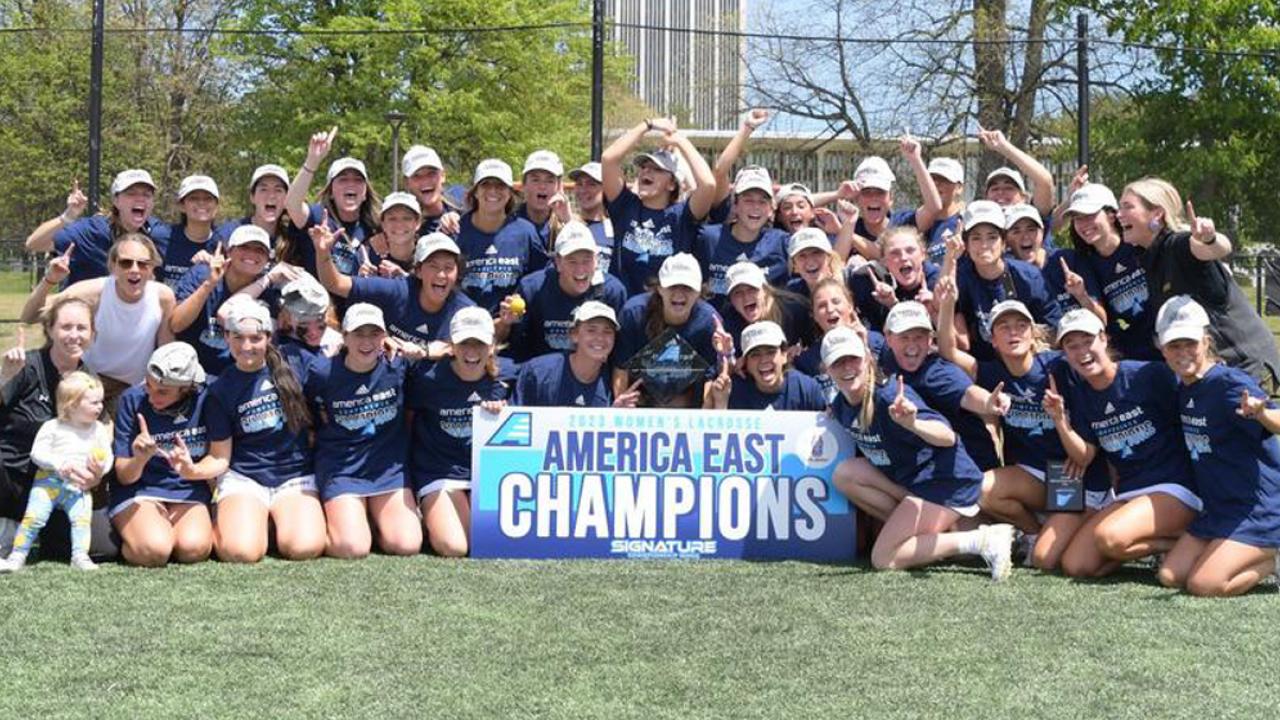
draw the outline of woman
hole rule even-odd
[[[1094,461],[1084,473],[1086,512],[1055,512],[1041,521],[1046,502],[1045,480],[1049,462],[1062,462],[1069,458],[1042,403],[1051,378],[1066,379],[1066,362],[1059,353],[1048,349],[1029,309],[1017,300],[1002,301],[992,309],[990,334],[998,359],[982,362],[958,348],[953,323],[956,300],[954,281],[943,277],[937,288],[939,313],[938,354],[961,369],[980,386],[991,392],[1002,417],[1005,465],[985,473],[980,504],[985,511],[1013,525],[1032,538],[1030,557],[1035,566],[1045,571],[1056,568],[1063,552],[1086,518],[1103,505],[1110,483],[1105,461]]]
[[[1233,596],[1247,592],[1275,571],[1280,537],[1280,438],[1280,414],[1255,379],[1242,370],[1217,362],[1208,328],[1212,321],[1203,307],[1187,295],[1171,297],[1158,311],[1158,336],[1166,362],[1179,379],[1177,404],[1185,441],[1204,508],[1168,553],[1158,575],[1162,584],[1203,596]]]
[[[457,244],[467,261],[467,272],[459,285],[474,303],[494,314],[498,312],[504,301],[516,292],[521,278],[528,273],[546,266],[548,260],[546,251],[533,224],[515,215],[516,198],[511,168],[501,160],[487,159],[478,163],[471,188],[467,191],[467,210],[461,218]]]
[[[226,343],[224,305],[232,296],[243,295],[256,298],[274,308],[280,302],[277,286],[294,279],[295,273],[290,266],[280,262],[268,270],[270,254],[270,238],[266,231],[254,224],[238,227],[228,240],[225,259],[221,247],[216,248],[210,263],[195,265],[180,281],[177,291],[178,304],[170,319],[169,328],[177,338],[190,344],[197,349],[202,367],[211,374],[218,375],[233,362]]]
[[[727,357],[722,357],[719,375],[706,386],[703,407],[709,409],[822,411],[827,406],[820,387],[814,379],[788,367],[786,347],[787,341],[782,329],[776,323],[766,320],[749,325],[742,333],[743,358],[742,363],[743,377],[732,373],[732,360]]]
[[[332,255],[340,273],[349,276],[357,274],[363,265],[370,264],[376,267],[382,259],[368,246],[368,241],[377,231],[376,216],[381,200],[368,181],[368,173],[362,160],[351,157],[339,158],[330,164],[327,172],[326,183],[315,203],[308,205],[306,198],[319,165],[329,153],[338,130],[336,126],[328,132],[316,132],[310,139],[306,158],[286,196],[285,207],[290,221],[288,241],[298,248],[302,267],[316,276],[316,252],[311,242],[309,231],[314,226],[323,225],[335,233],[341,228],[343,241],[333,246]]]
[[[811,298],[812,290],[823,279],[843,277],[845,264],[839,255],[834,251],[831,241],[824,231],[815,227],[804,227],[792,234],[788,241],[787,249],[790,278],[785,286],[786,290],[807,300]]]
[[[391,555],[414,555],[421,550],[423,536],[414,501],[406,480],[404,461],[408,435],[404,409],[404,380],[409,369],[403,358],[388,358],[384,353],[386,330],[382,312],[373,305],[358,303],[349,306],[343,318],[343,349],[336,357],[315,359],[308,368],[304,392],[320,412],[315,445],[315,472],[327,524],[329,556],[347,559],[363,558],[371,552],[375,530],[380,550]]]
[[[404,155],[401,165],[405,188],[414,196],[419,205],[422,218],[416,234],[422,236],[438,231],[450,235],[457,234],[459,214],[446,198],[443,192],[447,186],[446,172],[438,153],[432,148],[414,144]]]
[[[553,204],[562,202],[567,208],[567,201],[562,192],[563,163],[557,154],[548,150],[538,150],[528,155],[522,170],[521,183],[522,200],[514,211],[515,215],[530,222],[537,231],[539,246],[544,252],[550,252],[555,231],[559,226],[553,219]]]
[[[605,150],[601,158],[605,199],[608,212],[619,235],[615,274],[622,279],[630,297],[646,292],[653,277],[668,258],[678,253],[688,252],[692,245],[698,224],[708,215],[715,200],[716,185],[715,178],[705,160],[684,134],[678,131],[673,119],[658,118],[644,121],[624,133]],[[680,200],[680,185],[677,177],[678,163],[673,151],[666,148],[638,155],[634,160],[637,170],[634,191],[626,187],[623,159],[644,135],[654,131],[661,133],[663,143],[678,152],[692,172],[694,186],[685,202]]]
[[[1122,226],[1117,214],[1118,203],[1109,189],[1100,184],[1085,184],[1072,195],[1065,215],[1069,224],[1068,229],[1076,253],[1097,280],[1105,308],[1105,322],[1110,346],[1127,359],[1142,360],[1158,360],[1159,356],[1152,341],[1156,308],[1150,304],[1150,283],[1137,248],[1121,241]]]
[[[941,199],[922,157],[920,142],[906,134],[900,140],[901,154],[913,171],[923,200],[922,205],[913,210],[893,211],[893,187],[896,177],[884,159],[877,156],[868,157],[856,168],[852,183],[842,183],[839,191],[841,198],[857,204],[859,212],[849,247],[836,243],[836,251],[846,258],[854,252],[870,260],[879,259],[878,239],[890,228],[905,225],[927,230],[932,227],[942,210]]]
[[[860,316],[873,328],[882,328],[889,309],[901,300],[914,300],[928,306],[931,312],[936,312],[933,301],[933,290],[940,272],[940,268],[928,260],[923,238],[917,229],[911,226],[899,226],[890,229],[881,235],[878,242],[880,259],[879,265],[867,263],[848,275],[848,284]]]
[[[776,195],[777,208],[774,220],[776,226],[786,232],[793,235],[802,229],[813,226],[816,216],[815,206],[813,196],[807,186],[799,183],[793,183],[781,186]]]
[[[624,394],[633,381],[627,368],[628,361],[648,344],[671,330],[695,349],[709,367],[716,367],[719,354],[715,338],[724,332],[720,318],[711,305],[698,297],[702,282],[701,270],[696,260],[689,253],[679,253],[665,259],[659,272],[659,288],[633,297],[623,307],[620,319],[620,340],[616,349],[612,383],[615,397]],[[724,334],[724,345],[728,344],[728,335]]]
[[[230,303],[224,328],[233,363],[209,387],[206,408],[209,448],[207,457],[180,470],[182,475],[193,480],[216,480],[216,553],[224,562],[255,563],[267,552],[269,527],[275,527],[275,543],[281,557],[292,560],[314,559],[324,552],[326,544],[325,518],[318,496],[309,436],[314,421],[302,388],[306,377],[304,368],[292,366],[272,344],[272,322],[269,310],[257,301],[243,298]]]
[[[803,346],[812,342],[813,336],[806,307],[800,298],[783,290],[779,290],[769,283],[763,269],[751,262],[740,262],[732,265],[726,274],[728,290],[727,298],[719,307],[725,330],[730,334],[737,346],[744,329],[754,323],[767,320],[779,325],[783,330],[789,345]]]
[[[619,327],[614,309],[605,303],[589,299],[575,309],[568,337],[570,348],[568,352],[554,352],[542,355],[522,364],[515,383],[514,404],[524,406],[571,407],[635,407],[639,394],[639,380],[615,400],[610,385],[609,360],[615,344]]]
[[[901,378],[878,384],[876,363],[854,329],[841,327],[827,334],[822,343],[823,362],[840,392],[831,406],[831,414],[852,436],[862,457],[846,460],[836,468],[836,485],[862,510],[885,523],[870,553],[875,569],[905,569],[926,565],[951,556],[979,554],[990,567],[992,580],[1003,581],[1011,575],[1012,526],[990,525],[967,531],[955,530],[961,518],[977,515],[982,474],[965,452],[964,445],[942,415],[931,410]]]
[[[1015,299],[1024,303],[1038,323],[1055,325],[1061,316],[1061,309],[1051,295],[1039,270],[1029,263],[1005,257],[1005,212],[992,201],[975,201],[966,207],[963,238],[965,257],[948,259],[947,266],[954,264],[957,293],[957,306],[961,314],[956,318],[959,331],[967,337],[970,353],[979,360],[993,360],[996,353],[990,342],[989,321],[992,308],[1001,301]]]
[[[965,203],[964,198],[964,167],[960,161],[946,157],[935,157],[928,163],[927,171],[938,192],[942,209],[937,213],[937,218],[931,227],[921,229],[921,234],[926,238],[927,258],[932,263],[940,265],[945,257],[947,236],[961,233]]]
[[[615,234],[613,220],[608,216],[604,201],[603,187],[603,172],[601,164],[597,162],[590,162],[569,172],[569,177],[573,184],[572,193],[577,209],[578,218],[585,223],[595,239],[598,247],[598,265],[601,273],[617,275],[612,263],[614,249]]]
[[[626,291],[619,279],[598,271],[596,241],[584,224],[571,219],[557,232],[553,265],[530,273],[519,281],[519,298],[524,302],[525,310],[521,313],[505,312],[496,320],[497,340],[510,342],[510,356],[519,361],[570,348],[569,334],[576,308],[591,300],[601,301],[618,311],[626,303]]]
[[[80,217],[87,205],[87,199],[75,183],[63,214],[40,225],[27,239],[25,247],[28,252],[68,254],[72,246],[79,250],[70,260],[70,269],[65,278],[64,287],[85,280],[103,277],[110,272],[107,260],[108,251],[119,238],[127,234],[139,233],[148,236],[158,248],[165,249],[169,240],[169,226],[153,216],[156,187],[148,171],[131,168],[118,174],[111,184],[112,204],[108,212],[87,218]]]
[[[194,348],[185,342],[174,342],[159,348],[150,356],[145,382],[128,390],[120,399],[114,431],[115,478],[109,483],[109,515],[121,539],[121,554],[127,563],[144,567],[162,567],[172,560],[181,563],[201,562],[210,556],[214,539],[208,504],[212,497],[207,482],[185,478],[177,468],[189,468],[207,453],[208,436],[204,414],[205,376]]]
[[[1074,250],[1066,248],[1051,250],[1045,249],[1045,225],[1041,214],[1031,205],[1019,204],[1005,208],[1006,224],[1006,244],[1008,251],[1014,258],[1033,265],[1040,270],[1049,293],[1055,299],[1063,312],[1078,307],[1088,309],[1105,322],[1107,318],[1106,310],[1097,298],[1104,297],[1092,269]]]
[[[112,273],[109,277],[87,280],[70,285],[60,295],[83,298],[94,310],[95,339],[84,355],[85,365],[99,376],[105,388],[105,401],[110,413],[114,411],[114,402],[125,389],[142,381],[151,352],[157,347],[174,339],[168,323],[176,305],[173,291],[152,279],[153,270],[159,265],[160,256],[150,239],[138,232],[122,236],[108,251],[108,264]],[[65,254],[51,260],[44,280],[32,291],[21,312],[22,322],[34,322],[45,310],[49,291],[67,276],[70,268]]]
[[[987,130],[979,129],[978,138],[987,149],[1008,159],[1015,167],[1000,167],[987,175],[984,196],[986,200],[994,202],[1003,207],[1024,203],[1033,205],[1045,218],[1054,210],[1055,184],[1052,175],[1046,167],[1034,158],[1011,143],[1000,130]],[[1031,179],[1034,185],[1034,193],[1028,193],[1023,174]]]
[[[819,282],[813,291],[810,311],[813,325],[817,328],[816,339],[797,355],[794,362],[795,369],[815,379],[819,384],[823,395],[829,403],[834,400],[836,388],[822,363],[821,339],[835,327],[850,327],[855,329],[874,357],[880,357],[885,349],[885,338],[880,332],[868,329],[862,324],[853,301],[844,283],[834,277]]]
[[[1201,304],[1211,319],[1209,326],[1219,357],[1230,366],[1246,370],[1269,392],[1280,390],[1280,352],[1266,323],[1260,318],[1222,262],[1231,252],[1231,242],[1217,231],[1211,219],[1196,216],[1191,201],[1186,202],[1187,218],[1182,217],[1182,202],[1177,190],[1164,180],[1147,178],[1129,184],[1123,192],[1117,217],[1126,244],[1142,248],[1141,261],[1149,281],[1150,294],[1147,300],[1149,308],[1158,308],[1169,296],[1187,294]]]
[[[438,232],[420,238],[415,246],[413,275],[404,278],[352,277],[342,274],[333,261],[331,253],[336,235],[323,225],[312,229],[312,238],[317,254],[318,279],[329,292],[350,302],[369,303],[382,309],[388,325],[388,331],[399,341],[421,346],[429,359],[437,360],[448,354],[448,330],[452,317],[461,309],[476,304],[458,290],[458,280],[463,271],[463,263],[459,247],[450,237]]]
[[[410,477],[418,501],[427,538],[433,551],[444,557],[465,557],[470,549],[470,493],[472,482],[472,412],[477,405],[487,412],[496,412],[505,404],[511,378],[500,374],[494,346],[494,326],[492,318],[482,307],[469,307],[459,310],[452,318],[448,329],[452,352],[448,362],[421,363],[410,373],[406,389],[407,406],[413,411]]]
[[[407,277],[412,272],[414,251],[418,237],[418,230],[422,223],[422,211],[417,199],[410,193],[396,192],[388,195],[383,201],[379,218],[381,243],[381,262],[375,267],[370,265],[363,268],[362,274],[387,278]]]
[[[93,307],[83,298],[62,294],[56,297],[42,318],[46,346],[37,350],[26,350],[24,329],[18,326],[15,346],[6,352],[0,365],[0,554],[7,555],[26,505],[36,470],[29,455],[37,432],[43,423],[56,417],[56,389],[60,378],[83,368],[83,354],[94,340]],[[42,535],[41,546],[47,554],[57,542],[65,555],[70,553],[65,515],[53,514],[55,529],[47,529]]]
[[[1077,309],[1064,316],[1058,328],[1058,343],[1077,378],[1060,393],[1055,381],[1044,394],[1044,408],[1053,420],[1064,449],[1075,467],[1087,467],[1101,453],[1117,473],[1110,503],[1083,523],[1060,558],[1063,573],[1075,577],[1099,577],[1110,573],[1123,562],[1168,551],[1203,507],[1195,489],[1195,476],[1180,438],[1177,378],[1164,363],[1113,360],[1108,353],[1108,339],[1100,320],[1090,312]]]
[[[747,261],[762,267],[771,285],[782,285],[786,276],[787,258],[786,254],[787,234],[770,226],[774,209],[772,181],[764,168],[748,167],[739,173],[733,188],[734,218],[732,222],[704,225],[699,229],[693,245],[693,253],[700,263],[703,275],[709,282],[708,300],[715,304],[721,303],[729,293],[726,274],[730,266],[737,262]]]
[[[273,246],[273,256],[275,260],[301,266],[300,248],[290,247],[283,240],[287,235],[288,220],[285,211],[285,202],[290,184],[289,176],[283,167],[273,164],[265,164],[254,169],[249,186],[249,202],[253,209],[250,215],[227,221],[219,226],[214,237],[216,245],[224,247],[235,229],[243,225],[252,224],[266,231]]]
[[[215,245],[214,230],[220,197],[217,185],[212,178],[202,175],[191,175],[181,181],[177,197],[180,214],[179,221],[170,225],[170,237],[167,247],[163,252],[162,264],[155,273],[157,279],[176,291],[179,281],[195,264],[206,262]]]

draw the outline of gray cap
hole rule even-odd
[[[174,341],[161,346],[152,353],[148,361],[147,370],[149,376],[162,385],[184,387],[205,382],[206,373],[199,362],[197,352],[190,344],[180,341]]]
[[[281,292],[281,299],[283,307],[296,319],[323,317],[329,306],[330,300],[328,292],[312,277],[304,275],[286,284]]]

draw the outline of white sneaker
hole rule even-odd
[[[90,559],[88,555],[77,555],[72,557],[70,563],[72,567],[81,570],[98,570],[99,566]]]
[[[0,574],[11,573],[22,570],[25,565],[25,557],[16,556],[11,554],[8,558],[0,559]]]
[[[1012,547],[1014,536],[1014,527],[1009,524],[997,524],[981,526],[982,537],[980,554],[991,570],[991,578],[997,582],[1007,580],[1012,573]]]

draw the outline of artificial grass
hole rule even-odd
[[[1280,612],[1275,588],[1268,584],[1242,599],[1193,599],[1158,587],[1149,568],[1127,569],[1115,578],[1084,584],[1020,569],[1006,585],[993,585],[978,567],[949,566],[913,573],[876,573],[863,568],[792,563],[579,561],[551,562],[449,561],[425,557],[232,566],[213,563],[150,572],[111,565],[90,574],[46,562],[0,582],[3,600],[0,717],[245,717],[834,717],[1259,717],[1273,713],[1278,657],[1272,637]]]

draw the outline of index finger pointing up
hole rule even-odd
[[[896,399],[900,401],[904,399],[904,383],[903,378],[900,373],[897,377],[897,383],[898,383]]]
[[[149,428],[147,423],[145,419],[141,414],[137,414],[138,426],[141,434],[150,435]]]
[[[1048,384],[1049,390],[1056,394],[1057,394],[1056,382],[1054,376],[1055,375],[1050,374]]]

